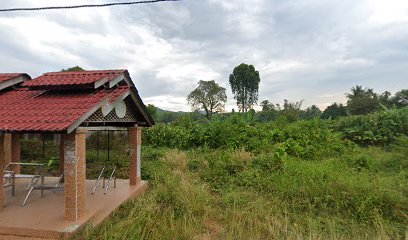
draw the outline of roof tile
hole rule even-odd
[[[25,75],[25,73],[0,73],[0,83],[4,82],[9,80],[20,76]]]
[[[1,94],[0,95],[0,131],[64,131],[74,122],[89,111],[98,104],[105,99],[110,102],[114,101],[119,97],[129,91],[130,86],[124,86],[113,89],[95,89],[84,91],[60,91],[34,90],[27,88],[21,88]]]
[[[22,86],[33,88],[41,88],[58,87],[69,86],[67,87],[80,86],[82,88],[85,86],[89,86],[93,87],[95,82],[105,78],[109,81],[124,73],[126,70],[121,69],[119,70],[107,70],[87,71],[65,72],[52,72],[46,73],[30,81],[25,82]]]

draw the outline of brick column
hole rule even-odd
[[[136,126],[131,128],[130,129],[130,134],[129,132],[130,138],[130,185],[136,185],[140,183],[141,181],[141,128]]]
[[[20,139],[21,135],[19,134],[12,134],[12,156],[11,161],[15,163],[19,163],[20,161],[20,152],[21,154],[20,147]],[[16,174],[20,174],[21,171],[20,166],[21,165],[18,165],[14,166],[14,173]]]
[[[62,134],[60,134],[59,149],[59,160],[60,172],[63,173],[64,173],[64,138]]]
[[[4,135],[2,134],[0,134],[0,165],[1,169],[0,170],[0,211],[4,206],[4,195],[3,178],[3,170],[2,172],[4,161],[3,151],[4,143]]]
[[[12,135],[11,133],[8,133],[4,134],[4,167],[5,167],[11,162],[12,156]]]
[[[6,133],[4,137],[5,147],[4,151],[4,155],[5,161],[4,166],[6,166],[11,162],[20,162],[20,134],[16,134]],[[17,165],[13,167],[15,174],[19,174],[20,172],[20,166]]]
[[[75,133],[63,135],[64,149],[64,158],[65,190],[65,218],[71,221],[75,221],[82,217],[85,213],[86,191],[86,137],[85,131],[78,131]]]

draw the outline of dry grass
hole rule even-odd
[[[278,194],[265,194],[254,189],[238,187],[226,188],[221,192],[213,192],[206,181],[201,178],[199,173],[189,171],[189,161],[198,159],[203,162],[221,152],[202,153],[198,152],[188,153],[178,150],[167,150],[159,160],[144,161],[145,172],[155,172],[150,177],[151,187],[144,196],[123,206],[116,214],[96,229],[88,227],[76,236],[77,239],[189,239],[197,240],[276,239],[408,239],[408,230],[398,233],[393,222],[387,221],[380,217],[374,225],[362,224],[351,218],[345,218],[337,213],[320,212],[314,215],[310,212],[291,209],[291,205],[279,198]],[[232,152],[225,152],[237,161],[250,162],[253,157],[251,153],[239,150]]]
[[[241,161],[248,162],[252,160],[253,154],[250,152],[246,151],[242,149],[239,149],[233,152],[233,158],[238,160]]]
[[[167,163],[171,164],[173,170],[185,171],[187,169],[188,159],[187,154],[184,152],[177,149],[171,149],[170,151],[169,149],[163,158],[163,161]]]

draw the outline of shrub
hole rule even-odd
[[[345,138],[357,143],[365,146],[372,145],[380,145],[389,144],[395,141],[400,135],[408,135],[408,107],[400,109],[394,109],[375,113],[367,115],[351,116],[339,119],[338,121],[334,122],[333,126],[336,131],[342,132]]]

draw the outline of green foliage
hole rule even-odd
[[[226,90],[222,87],[217,84],[214,80],[206,81],[200,80],[198,83],[198,87],[195,89],[188,95],[187,100],[194,110],[199,110],[203,109],[206,113],[207,118],[210,119],[214,113],[219,112],[224,112],[224,106],[227,100]]]
[[[379,148],[353,148],[346,153],[318,161],[312,161],[287,156],[282,149],[276,148],[274,152],[254,154],[240,150],[215,150],[203,148],[183,152],[175,150],[148,147],[143,149],[143,178],[149,180],[149,191],[143,196],[124,205],[100,226],[96,228],[89,226],[76,235],[75,239],[200,239],[204,237],[211,239],[300,239],[306,236],[313,236],[323,239],[331,238],[340,239],[403,239],[406,233],[408,191],[407,190],[407,171],[394,159],[401,154],[406,157],[406,149],[396,147],[405,144],[406,139],[401,139],[391,153]]]
[[[275,120],[278,118],[284,118],[290,122],[294,122],[300,119],[310,119],[321,116],[321,112],[319,108],[315,105],[309,107],[305,110],[301,110],[301,108],[303,101],[291,102],[285,99],[283,105],[271,103],[267,99],[261,102],[262,111],[257,114],[260,121],[268,121]]]
[[[283,118],[261,123],[254,113],[217,115],[210,121],[190,115],[185,115],[171,124],[160,124],[143,130],[142,169],[142,178],[149,181],[149,189],[143,196],[124,205],[99,227],[89,226],[76,235],[75,239],[302,239],[306,237],[321,239],[406,239],[408,216],[408,107],[365,115],[344,117],[334,120],[313,119],[290,122]],[[127,178],[129,173],[128,134],[119,132],[110,136],[111,150],[110,160],[119,166],[117,177]],[[88,135],[87,142],[87,178],[95,177],[98,172],[91,166],[107,159],[107,133]],[[38,139],[22,140],[22,158],[32,160],[43,159],[42,142]],[[58,163],[58,143],[49,139],[45,143],[45,162]],[[359,147],[356,143],[369,147]],[[97,155],[99,149],[99,161]]]
[[[142,178],[149,181],[149,191],[142,197],[125,205],[100,226],[96,228],[88,227],[76,236],[77,239],[290,239],[301,239],[307,236],[319,239],[402,239],[406,238],[408,215],[408,166],[407,107],[361,116],[353,116],[330,120],[315,119],[290,122],[282,118],[269,122],[259,122],[257,117],[250,113],[216,116],[210,121],[197,120],[187,114],[172,124],[158,124],[152,128],[143,130]],[[391,139],[385,147],[359,147],[349,140],[365,145],[377,142],[361,142],[357,136],[365,133],[353,133],[355,138],[349,137],[348,128],[366,125]],[[115,150],[112,157],[125,165],[123,150]],[[90,146],[94,146],[94,140],[92,135],[88,140]],[[112,139],[113,143],[119,144],[120,140]]]
[[[272,152],[277,147],[282,148],[288,154],[292,156],[308,158],[319,158],[329,155],[332,150],[342,152],[344,147],[350,144],[343,140],[340,134],[330,130],[330,122],[317,119],[309,121],[300,121],[293,123],[288,123],[283,119],[280,121],[264,123],[258,123],[249,113],[246,115],[233,115],[223,120],[217,119],[203,124],[192,121],[174,124],[158,124],[152,128],[144,130],[143,141],[145,144],[157,147],[165,147],[183,149],[202,147],[228,149],[244,149],[248,151],[258,152],[263,151]]]
[[[289,122],[293,122],[299,119],[301,112],[301,106],[303,102],[303,100],[298,102],[289,102],[286,98],[284,101],[283,108],[280,112],[280,114],[286,118]]]
[[[234,68],[232,73],[229,77],[229,81],[234,97],[237,101],[238,108],[243,112],[246,112],[253,107],[252,106],[256,104],[258,99],[258,92],[260,80],[259,72],[255,70],[254,66],[242,63],[238,66]]]
[[[62,69],[61,72],[68,72],[81,71],[85,71],[85,69],[82,69],[84,68],[77,66],[73,66],[75,67],[71,67],[66,69]]]
[[[333,104],[329,106],[325,109],[321,115],[321,118],[326,119],[335,119],[339,117],[346,116],[347,116],[347,108],[341,104],[333,103]]]
[[[379,94],[380,103],[384,106],[388,108],[396,107],[398,108],[407,107],[408,105],[408,89],[403,89],[400,91],[396,92],[394,96],[391,96],[391,93],[387,91],[386,91],[380,95]]]
[[[301,157],[307,159],[317,159],[329,156],[335,151],[341,153],[346,148],[356,143],[365,146],[373,144],[380,145],[393,143],[400,135],[408,135],[408,108],[402,108],[379,112],[368,115],[350,116],[332,120],[313,119],[309,120],[301,120],[290,123],[287,119],[274,117],[275,121],[264,122],[257,113],[254,117],[251,113],[243,114],[234,114],[216,117],[211,121],[199,121],[187,116],[172,124],[158,124],[152,128],[144,130],[143,140],[145,144],[157,147],[163,147],[185,149],[204,147],[215,149],[242,149],[253,152],[271,152],[276,147],[281,147],[290,156]],[[262,114],[271,112],[266,111]]]
[[[41,138],[32,138],[28,139],[20,139],[21,147],[21,159],[24,159],[24,161],[29,162],[47,163],[49,160],[59,156],[59,142],[55,142],[48,139],[43,142]]]
[[[395,94],[391,99],[392,104],[396,106],[397,107],[407,107],[408,105],[408,89],[403,89]]]
[[[387,91],[383,92],[383,93],[379,95],[379,98],[380,104],[388,108],[391,108],[393,104],[391,97],[391,93]]]
[[[270,102],[268,101],[270,100],[263,100],[260,104],[261,108],[262,106],[262,111],[279,111],[280,109],[280,108],[279,104],[274,104]]]
[[[184,113],[175,112],[167,111],[159,111],[158,109],[157,114],[157,116],[155,120],[155,122],[162,123],[171,123],[175,121],[184,115]]]
[[[321,116],[322,112],[316,105],[313,105],[307,108],[303,111],[302,110],[300,118],[303,119],[310,119],[317,118]]]
[[[60,166],[59,157],[59,141],[55,141],[53,135],[46,135],[43,137],[35,136],[31,136],[26,139],[22,138],[20,141],[21,147],[20,146],[21,152],[20,151],[22,161],[26,162],[39,163],[43,164],[47,167],[44,170],[51,173],[55,173],[59,172],[59,164]],[[34,174],[39,168],[28,166],[21,166],[21,172],[29,174]]]
[[[148,111],[155,121],[157,118],[157,109],[158,109],[155,105],[151,104],[148,104],[146,107]]]
[[[263,111],[256,113],[256,119],[261,122],[265,122],[274,121],[278,119],[279,117],[280,116],[278,111],[272,110],[266,110],[268,111]]]
[[[380,106],[380,101],[378,95],[374,93],[373,89],[368,89],[370,88],[363,89],[363,87],[357,85],[351,89],[351,93],[346,95],[348,99],[347,104],[347,108],[350,114],[353,115],[361,115],[371,113],[376,111],[379,110]]]
[[[212,120],[203,119],[200,115],[188,114],[178,118],[171,124],[160,124],[143,130],[142,169],[142,178],[149,181],[149,189],[143,196],[124,205],[99,227],[89,226],[76,235],[75,239],[302,239],[306,237],[321,239],[406,239],[408,216],[408,107],[377,112],[367,115],[348,116],[332,120],[327,120],[316,118],[291,122],[284,117],[277,116],[273,121],[262,122],[259,113],[250,112],[243,114],[237,113],[214,115]],[[129,173],[129,150],[127,133],[115,133],[110,136],[110,160],[119,166],[117,177],[127,178]],[[87,142],[87,176],[92,179],[98,173],[92,165],[107,160],[107,133],[88,135]],[[37,139],[22,140],[22,157],[35,161],[42,158],[42,142]],[[45,162],[58,163],[58,143],[50,139],[45,142]]]
[[[400,109],[395,109],[374,113],[369,115],[351,116],[340,119],[334,123],[334,129],[344,134],[345,138],[362,145],[381,144],[388,144],[392,142],[397,138],[403,134],[408,135],[408,108],[404,108]]]

